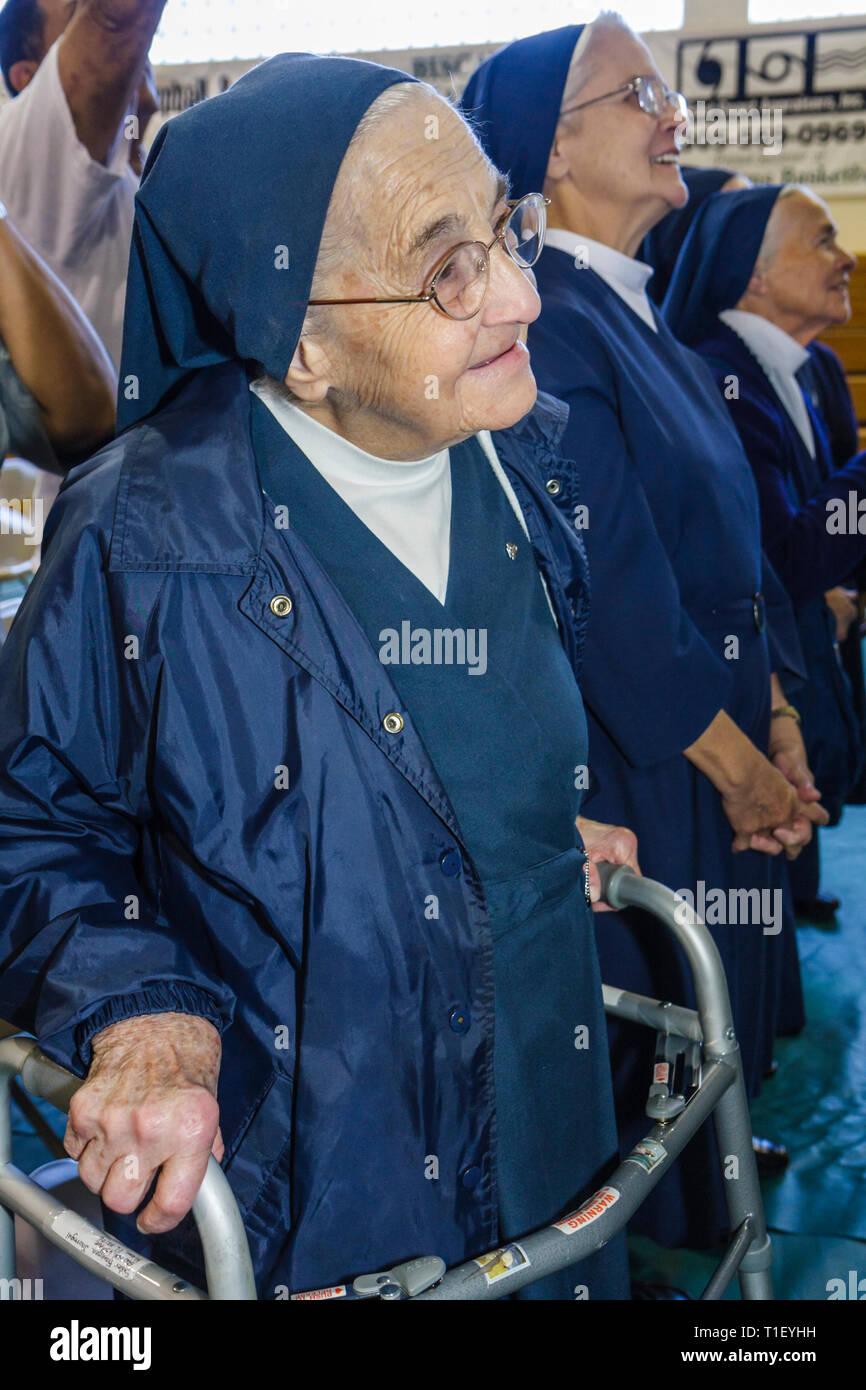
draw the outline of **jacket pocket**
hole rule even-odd
[[[251,1212],[262,1190],[291,1142],[292,1122],[293,1084],[291,1077],[275,1071],[271,1075],[239,1138],[235,1142],[229,1159],[224,1164],[224,1170],[243,1216]],[[280,1193],[279,1207],[287,1216],[290,1210],[289,1180],[285,1176],[285,1192]]]

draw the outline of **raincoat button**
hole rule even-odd
[[[462,866],[462,861],[459,852],[455,849],[451,848],[443,852],[439,861],[441,870],[444,875],[448,877],[454,877],[459,876]]]
[[[286,617],[291,613],[293,606],[292,600],[288,595],[280,594],[272,598],[269,605],[271,612],[277,617],[282,618]]]
[[[482,1173],[480,1166],[473,1165],[463,1170],[460,1176],[462,1185],[466,1188],[471,1189],[475,1187],[481,1179]]]
[[[468,1031],[471,1025],[471,1016],[468,1010],[458,1008],[454,1008],[450,1011],[449,1018],[449,1023],[451,1028],[454,1032],[462,1035]]]
[[[404,721],[402,716],[397,712],[389,712],[384,717],[382,721],[384,729],[390,734],[398,734],[404,729]]]
[[[559,480],[555,478],[550,478],[546,484],[546,490],[549,495],[556,496],[561,492],[561,484]]]

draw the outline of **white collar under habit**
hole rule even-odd
[[[375,536],[444,604],[449,575],[452,492],[449,449],[445,449],[420,461],[388,461],[367,453],[293,404],[272,380],[263,376],[249,386],[318,471]],[[526,537],[528,533],[520,506],[496,454],[489,432],[483,431],[476,435]]]
[[[591,268],[602,278],[654,332],[658,331],[652,308],[646,292],[646,287],[654,272],[652,267],[611,247],[564,229],[555,228],[545,231],[545,244],[565,252],[574,259],[576,270]]]
[[[811,456],[815,457],[814,435],[806,404],[795,373],[809,360],[809,351],[781,328],[764,317],[742,310],[730,309],[721,312],[718,317],[743,340],[760,364],[798,431]]]

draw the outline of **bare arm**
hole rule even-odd
[[[61,39],[58,54],[60,77],[78,136],[94,160],[104,164],[116,140],[119,128],[140,82],[146,57],[166,0],[81,0]]]
[[[114,370],[92,326],[61,283],[6,219],[0,219],[0,334],[16,372],[43,410],[47,434],[59,453],[73,453],[95,448],[111,436],[114,430],[116,381]]]

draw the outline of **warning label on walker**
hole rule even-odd
[[[137,1272],[150,1262],[147,1258],[142,1257],[129,1250],[111,1236],[100,1230],[68,1208],[52,1219],[52,1229],[75,1251],[86,1256],[109,1272],[125,1280],[132,1280]]]
[[[605,1211],[619,1200],[620,1192],[615,1187],[606,1186],[601,1188],[579,1209],[558,1222],[554,1223],[555,1228],[566,1234],[571,1234],[593,1222],[603,1215]]]
[[[310,1291],[296,1293],[291,1295],[291,1301],[320,1300],[343,1297],[347,1296],[347,1290],[345,1285],[339,1286],[332,1286]]]

